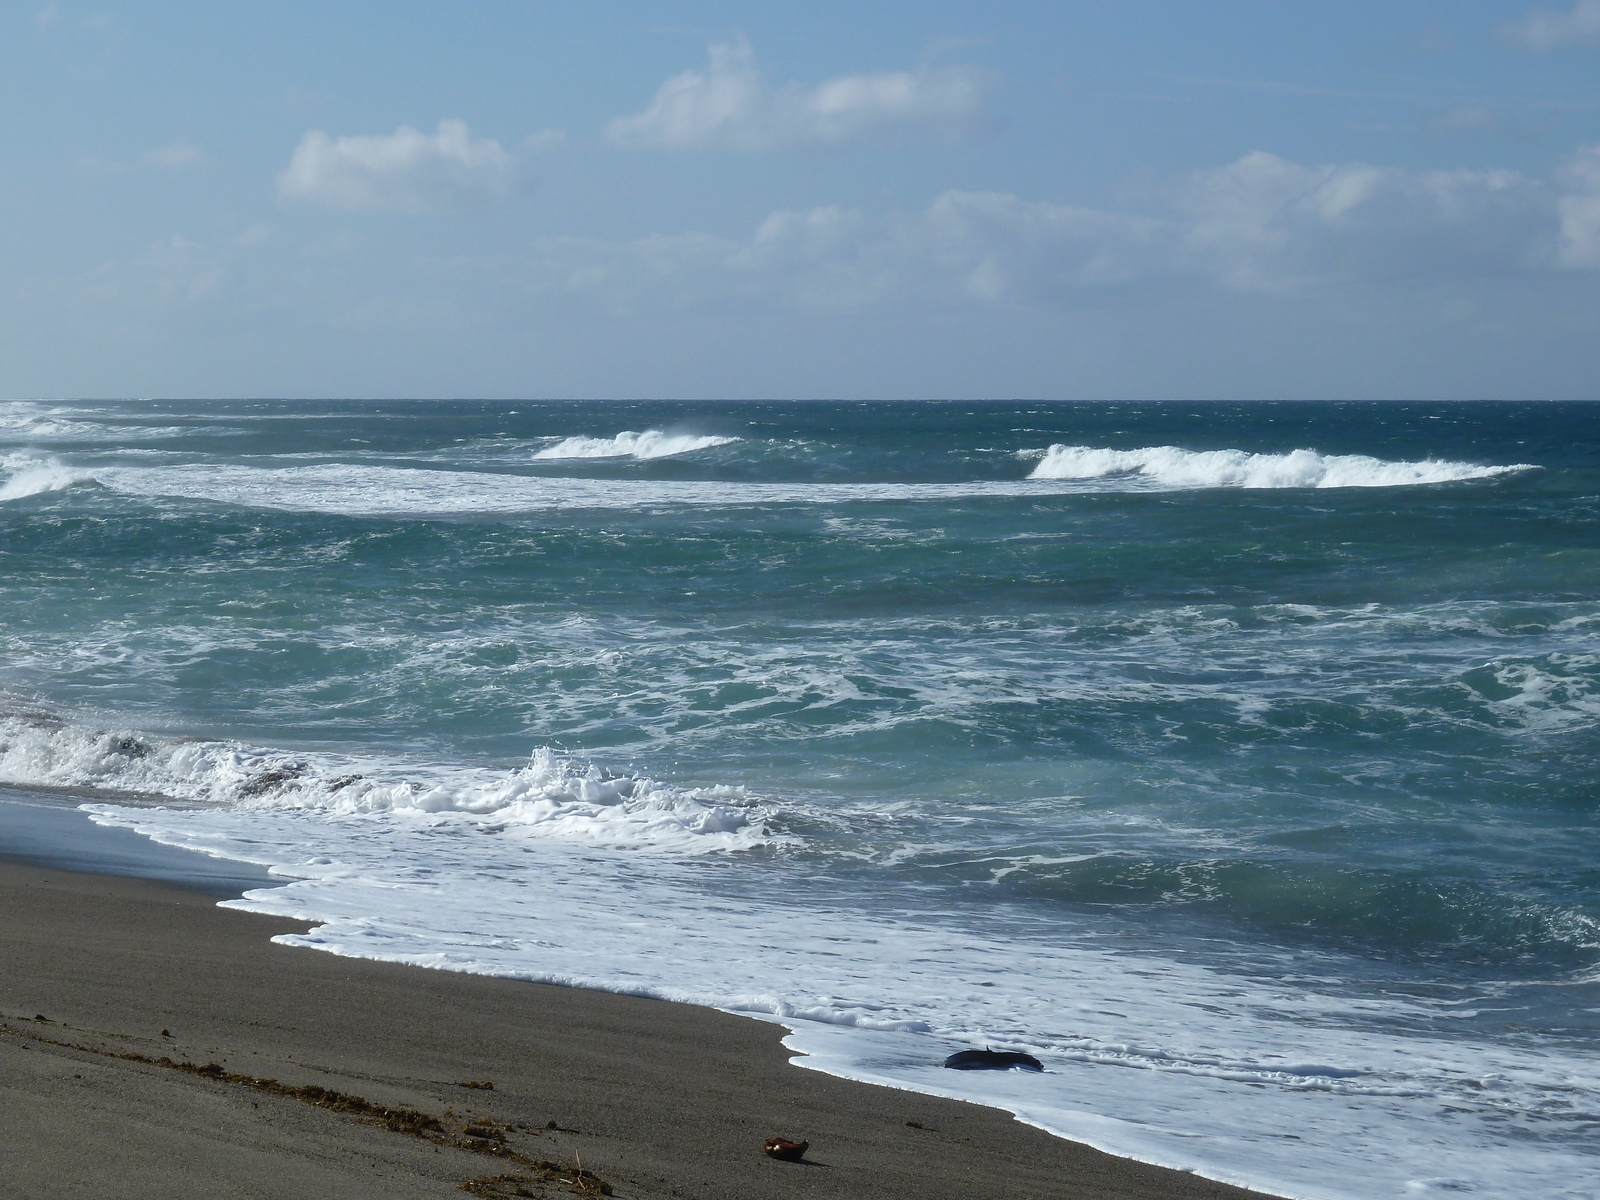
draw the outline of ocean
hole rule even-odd
[[[1591,1197],[1600,1166],[1600,405],[1502,403],[553,402],[185,401],[0,403],[0,783],[75,790],[95,822],[270,871],[284,885],[248,890],[232,907],[324,922],[287,942],[336,953],[661,997],[781,1021],[800,1067],[1000,1106],[1038,1126],[1110,1151],[1305,1200],[1420,1196]],[[982,1046],[1033,1053],[1044,1073],[942,1069],[950,1052]]]

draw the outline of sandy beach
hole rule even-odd
[[[997,1110],[838,1079],[791,1066],[777,1025],[666,1002],[357,960],[270,944],[269,937],[304,925],[216,908],[214,897],[158,883],[0,861],[0,1094],[1,1196],[234,1197],[447,1197],[603,1194],[602,1184],[618,1197],[908,1197],[1243,1198],[1255,1193],[1118,1158],[1044,1134]],[[770,1135],[810,1141],[803,1163],[773,1162],[760,1149]]]

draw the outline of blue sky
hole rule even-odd
[[[0,4],[0,84],[7,169],[0,177],[0,396],[506,396],[1221,398],[1595,397],[1600,391],[1600,0],[1317,2],[793,4],[367,3],[56,3]]]

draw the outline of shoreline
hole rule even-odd
[[[201,1187],[216,1195],[460,1196],[462,1182],[508,1174],[524,1178],[524,1195],[571,1195],[574,1184],[534,1177],[533,1161],[591,1170],[623,1197],[915,1196],[1245,1200],[1262,1194],[1107,1154],[1026,1125],[1006,1111],[794,1068],[779,1024],[665,1001],[344,957],[270,943],[275,934],[305,931],[306,923],[219,908],[211,895],[168,884],[0,860],[0,892],[8,917],[0,937],[1,1115],[20,1136],[10,1184],[29,1197],[65,1196],[93,1186],[126,1197],[166,1196]],[[430,1142],[239,1081],[271,1078],[298,1089],[309,1085],[437,1117],[450,1142]],[[486,1157],[462,1131],[480,1116],[506,1126],[503,1144],[517,1159]],[[772,1135],[811,1142],[805,1164],[764,1159],[760,1143]],[[216,1062],[225,1079],[159,1065],[160,1057],[197,1067]]]
[[[143,879],[195,890],[219,900],[239,898],[245,891],[283,886],[292,881],[253,864],[209,855],[160,843],[126,828],[99,824],[78,806],[85,802],[128,803],[129,794],[87,789],[28,787],[0,784],[0,860],[87,874]]]

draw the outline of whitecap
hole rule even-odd
[[[53,459],[42,460],[26,457],[8,456],[0,465],[11,473],[0,487],[0,503],[67,488],[79,483],[91,482],[93,477],[87,472],[67,466]]]
[[[677,434],[651,429],[640,432],[623,431],[610,438],[598,438],[579,436],[565,438],[536,452],[533,458],[548,460],[628,457],[644,460],[674,456],[729,444],[739,441],[737,437],[706,435]]]
[[[108,789],[200,804],[350,817],[389,814],[412,820],[443,820],[510,836],[684,853],[747,848],[785,841],[765,830],[771,808],[739,787],[682,788],[632,774],[609,774],[541,748],[519,769],[503,770],[329,755],[303,755],[231,741],[164,737],[77,724],[42,712],[0,715],[0,783]]]
[[[152,426],[139,424],[137,414],[124,418],[124,423],[109,424],[91,418],[105,415],[97,411],[38,401],[0,401],[0,443],[73,442],[125,442],[182,436],[193,431],[179,426]]]
[[[1124,450],[1057,444],[1044,451],[1028,478],[1042,480],[1088,480],[1131,475],[1162,487],[1184,489],[1235,487],[1250,489],[1384,487],[1445,483],[1487,478],[1539,468],[1532,464],[1488,465],[1442,460],[1388,461],[1365,455],[1324,455],[1309,449],[1297,449],[1285,454],[1260,454],[1237,450],[1194,451],[1168,445]]]

